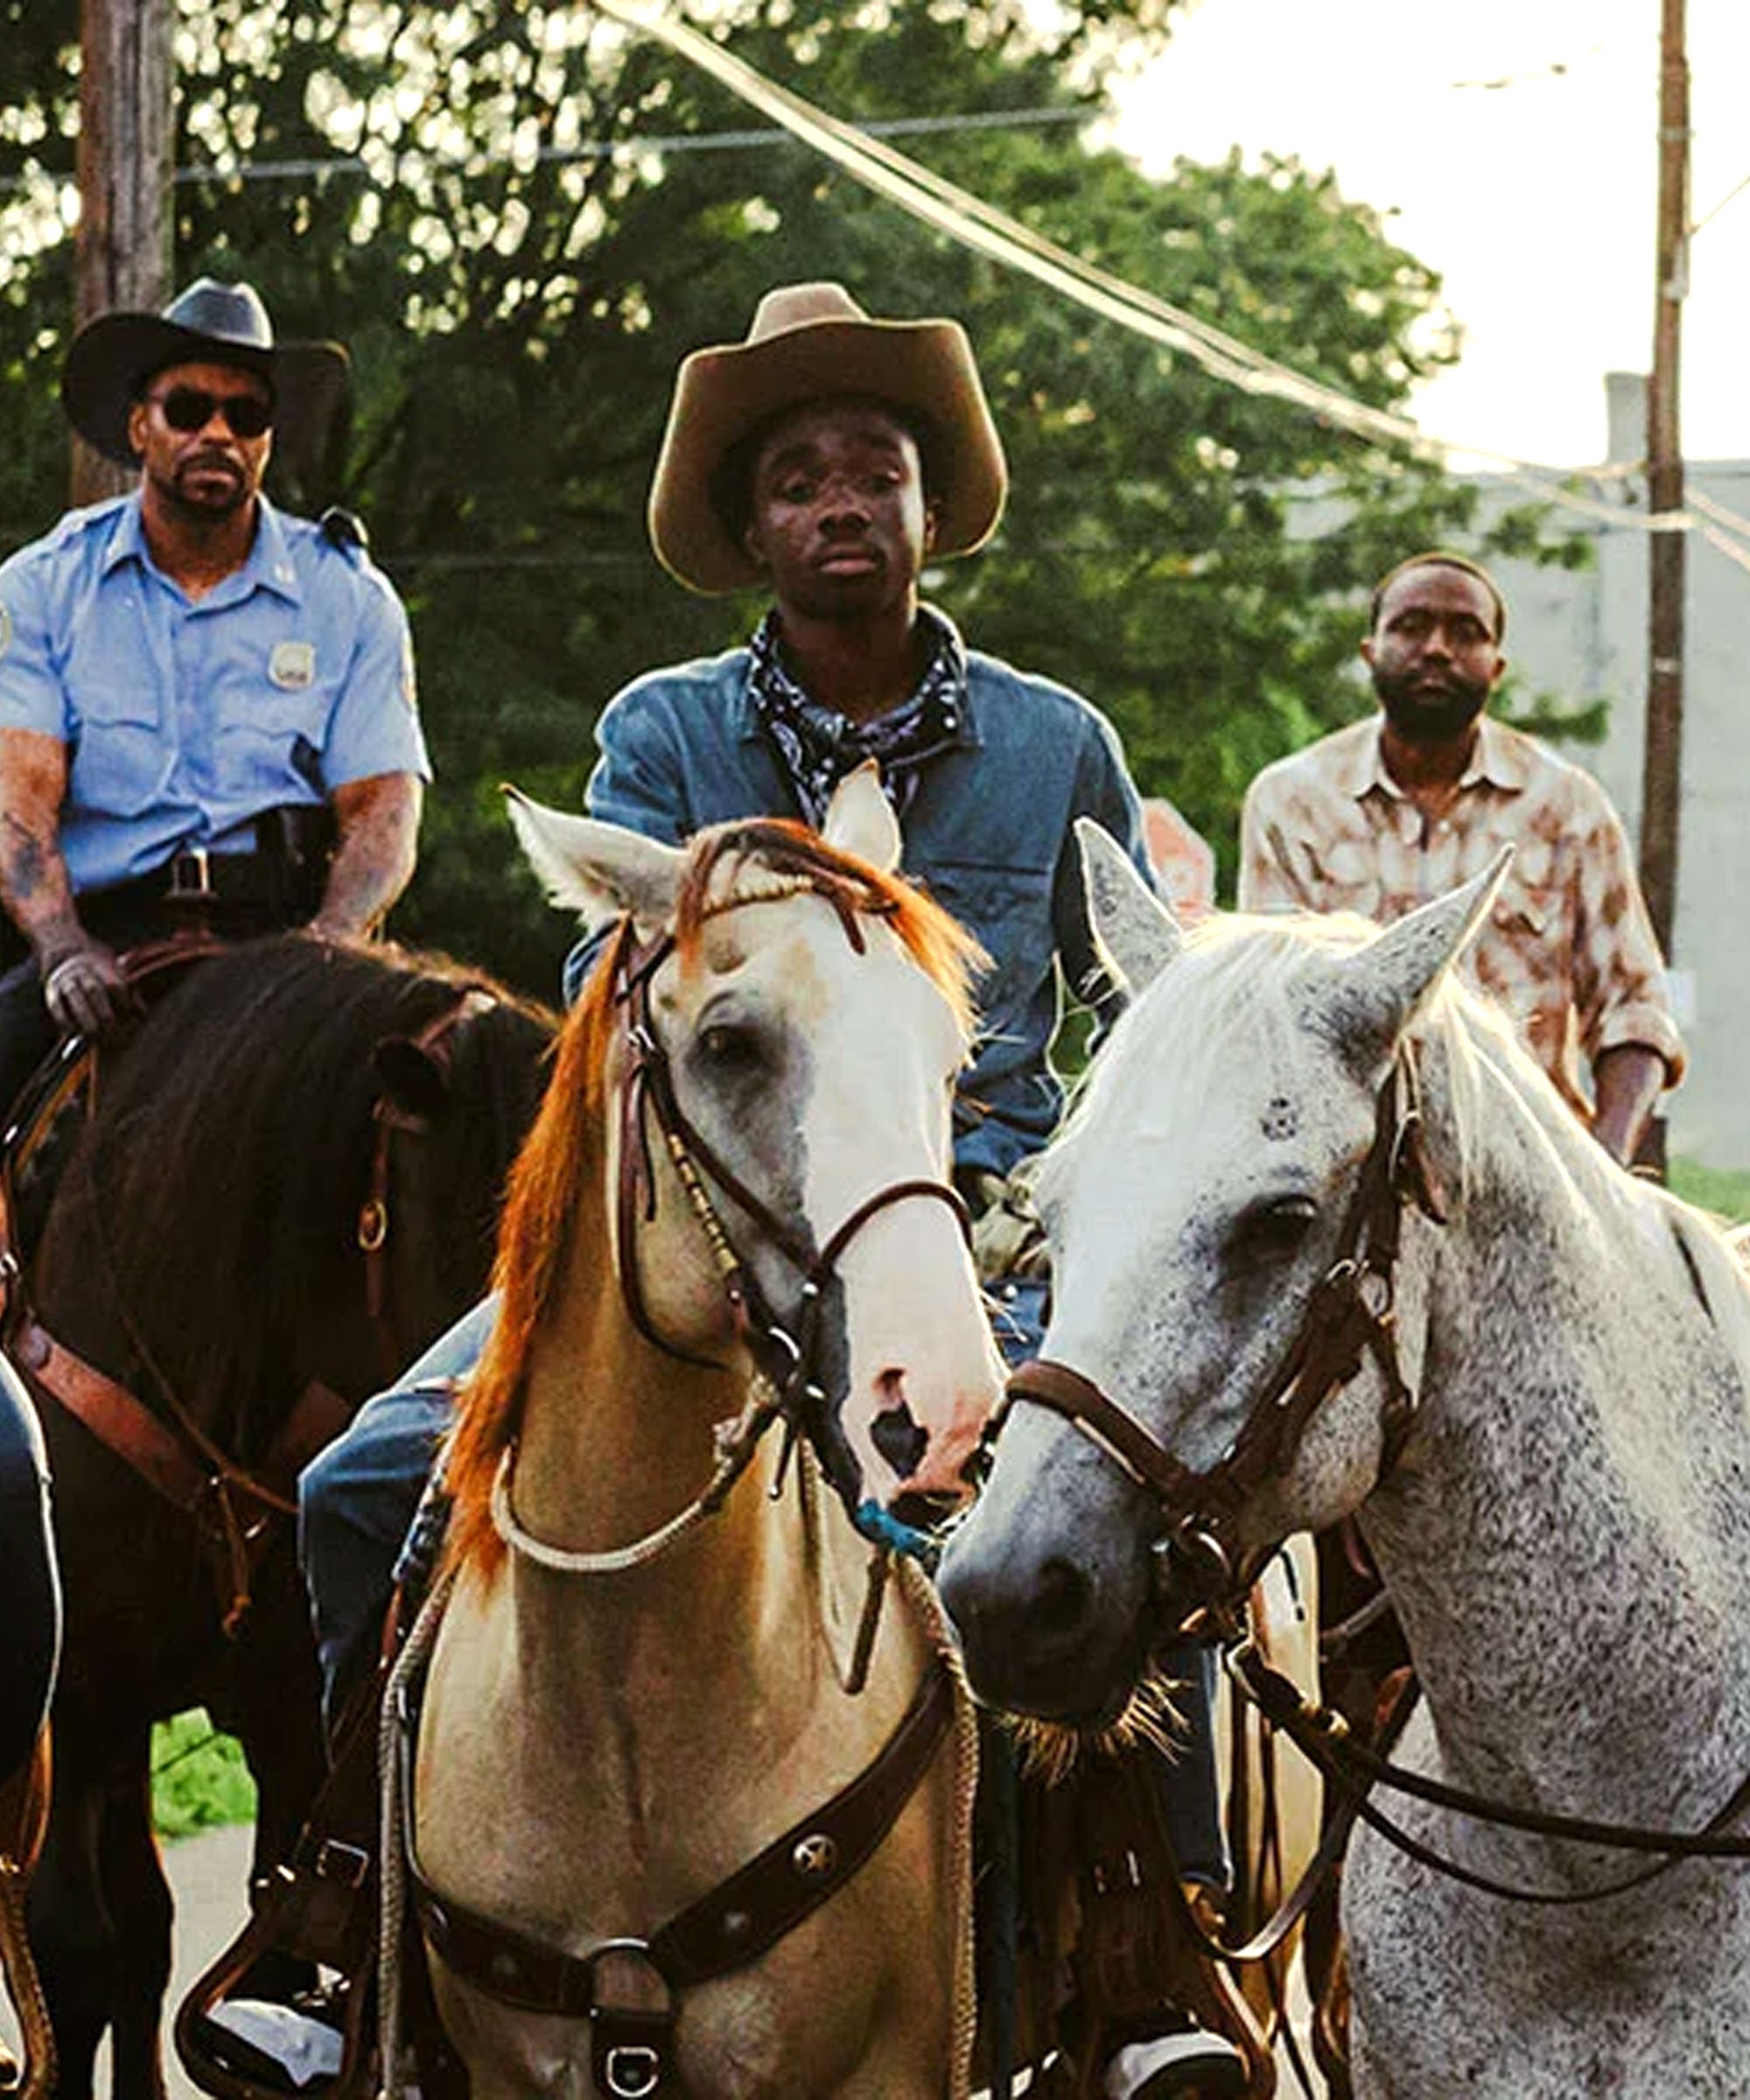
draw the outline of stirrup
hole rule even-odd
[[[382,1677],[374,1670],[351,1699],[336,1732],[333,1762],[289,1858],[256,1885],[251,1917],[242,1931],[196,1981],[178,2006],[174,2026],[175,2048],[191,2080],[215,2100],[371,2100],[378,1881],[375,1718]],[[329,1989],[343,2008],[338,2023],[249,1987],[249,1978],[276,1960],[309,1964],[313,1975],[334,1979]],[[339,2058],[324,2036],[339,2034]]]

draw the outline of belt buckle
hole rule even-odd
[[[206,848],[197,846],[179,850],[170,864],[171,881],[167,895],[172,900],[209,900],[214,893],[210,858]]]

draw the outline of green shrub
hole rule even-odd
[[[1670,1162],[1669,1184],[1675,1194],[1734,1224],[1750,1222],[1750,1172],[1712,1168],[1679,1156]]]
[[[173,1839],[206,1828],[252,1821],[256,1812],[256,1789],[236,1740],[215,1731],[203,1709],[192,1709],[158,1725],[153,1731],[151,1765],[154,1824],[160,1836]]]

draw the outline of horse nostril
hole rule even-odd
[[[898,1480],[911,1478],[921,1463],[929,1442],[928,1432],[916,1423],[904,1402],[878,1414],[870,1430],[872,1443]]]
[[[1092,1589],[1085,1575],[1070,1562],[1053,1558],[1041,1569],[1029,1612],[1034,1627],[1040,1634],[1059,1639],[1079,1634],[1088,1617]]]

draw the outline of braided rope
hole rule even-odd
[[[490,1504],[492,1521],[500,1537],[516,1554],[551,1572],[576,1576],[610,1575],[627,1572],[657,1558],[717,1512],[751,1460],[766,1431],[777,1418],[768,1382],[757,1377],[751,1384],[748,1403],[739,1416],[717,1425],[718,1456],[710,1481],[692,1502],[654,1530],[623,1547],[589,1551],[556,1547],[526,1530],[515,1515],[510,1490],[517,1447],[514,1441],[505,1447],[494,1479]]]
[[[974,1919],[974,1811],[978,1780],[978,1731],[976,1713],[934,1586],[914,1560],[902,1557],[897,1563],[900,1585],[907,1603],[950,1672],[955,1703],[954,1737],[956,1778],[947,1882],[955,1908],[956,1946],[952,2053],[949,2068],[948,2100],[968,2100],[978,2022]]]
[[[55,2045],[46,2000],[26,1932],[24,1912],[25,1874],[10,1855],[0,1854],[0,1969],[21,2026],[24,2075],[14,2100],[46,2100],[54,2089],[57,2068]]]
[[[407,1867],[403,1852],[402,1754],[398,1732],[405,1691],[428,1659],[456,1576],[452,1569],[431,1589],[389,1675],[379,1712],[378,1752],[382,1808],[379,1843],[380,1880],[378,1975],[379,2100],[401,2100],[417,2088],[402,2082],[402,1952],[407,1908]]]

